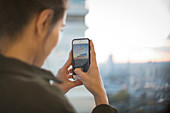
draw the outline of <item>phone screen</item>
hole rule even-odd
[[[90,60],[89,45],[89,39],[76,39],[74,40],[73,41],[73,70],[76,68],[82,68],[80,69],[84,72],[87,72],[89,68],[90,62],[89,58]]]

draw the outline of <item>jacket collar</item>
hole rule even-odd
[[[44,69],[42,69],[38,67],[31,65],[25,63],[16,59],[12,58],[8,58],[0,54],[0,72],[12,73],[16,73],[24,76],[37,77],[42,77],[47,80],[53,80],[53,81],[58,83],[62,83],[62,81],[61,81],[52,74],[51,72]]]

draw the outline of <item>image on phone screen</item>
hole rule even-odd
[[[89,61],[89,40],[85,39],[87,40],[74,40],[73,43],[73,60],[74,68],[80,68],[83,70],[81,71],[87,72],[89,68],[89,64],[90,66]]]

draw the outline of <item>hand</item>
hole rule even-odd
[[[74,78],[78,80],[81,80],[87,89],[88,90],[93,94],[95,99],[96,105],[103,104],[108,104],[108,100],[104,87],[103,83],[100,76],[97,64],[95,50],[94,51],[94,46],[92,41],[90,41],[90,45],[91,49],[90,53],[91,55],[91,64],[89,69],[87,73],[83,72],[79,68],[75,69],[75,73],[78,75],[74,75]]]
[[[70,67],[72,63],[72,50],[69,55],[69,58],[62,68],[60,68],[58,72],[56,77],[57,77],[64,83],[60,84],[55,83],[52,85],[57,85],[58,86],[62,89],[64,93],[66,93],[72,88],[83,84],[82,83],[80,80],[74,81],[70,81],[69,78],[72,78],[72,74],[70,75],[68,74],[73,72],[72,71],[72,69],[68,70],[69,66]]]

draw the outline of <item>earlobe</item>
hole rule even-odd
[[[53,10],[49,9],[45,9],[47,10],[43,10],[37,17],[36,26],[36,32],[38,36],[39,36],[43,35],[47,33],[50,26],[53,15]]]

